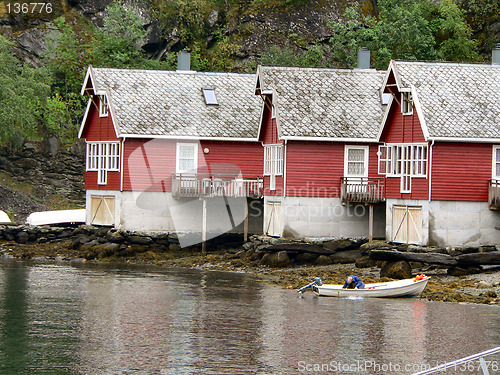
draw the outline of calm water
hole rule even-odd
[[[173,269],[161,270],[142,267],[123,267],[29,263],[5,260],[0,263],[0,374],[315,374],[320,373],[343,374],[406,374],[415,372],[427,364],[436,365],[500,345],[500,309],[494,306],[462,305],[422,301],[417,299],[390,300],[317,298],[310,294],[300,297],[295,292],[263,284],[246,275]],[[458,369],[453,374],[480,373]],[[500,357],[495,357],[493,365],[500,367]]]

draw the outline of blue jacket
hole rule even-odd
[[[365,284],[363,283],[359,277],[350,275],[349,277],[352,277],[353,280],[351,284],[349,284],[347,283],[347,279],[343,286],[343,288],[356,288],[361,289],[365,288]]]

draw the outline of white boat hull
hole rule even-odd
[[[348,297],[379,297],[395,297],[414,296],[420,294],[425,288],[430,278],[428,277],[422,280],[408,279],[382,283],[366,284],[365,289],[343,289],[341,285],[328,284],[318,285],[313,285],[312,289],[314,293],[320,296],[341,297],[345,298]]]
[[[46,225],[68,223],[85,223],[86,215],[86,209],[75,209],[73,210],[59,210],[53,211],[35,212],[30,214],[26,220],[27,225]]]

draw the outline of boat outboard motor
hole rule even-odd
[[[323,283],[320,277],[315,277],[313,282],[299,289],[298,292],[299,293],[301,294],[305,292],[306,290],[314,285],[321,286],[323,285]]]

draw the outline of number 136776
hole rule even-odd
[[[17,14],[22,13],[26,14],[29,13],[33,14],[34,13],[52,13],[53,9],[51,3],[38,3],[34,2],[26,3],[15,2],[11,3],[7,1],[5,5],[8,13],[13,13]]]

